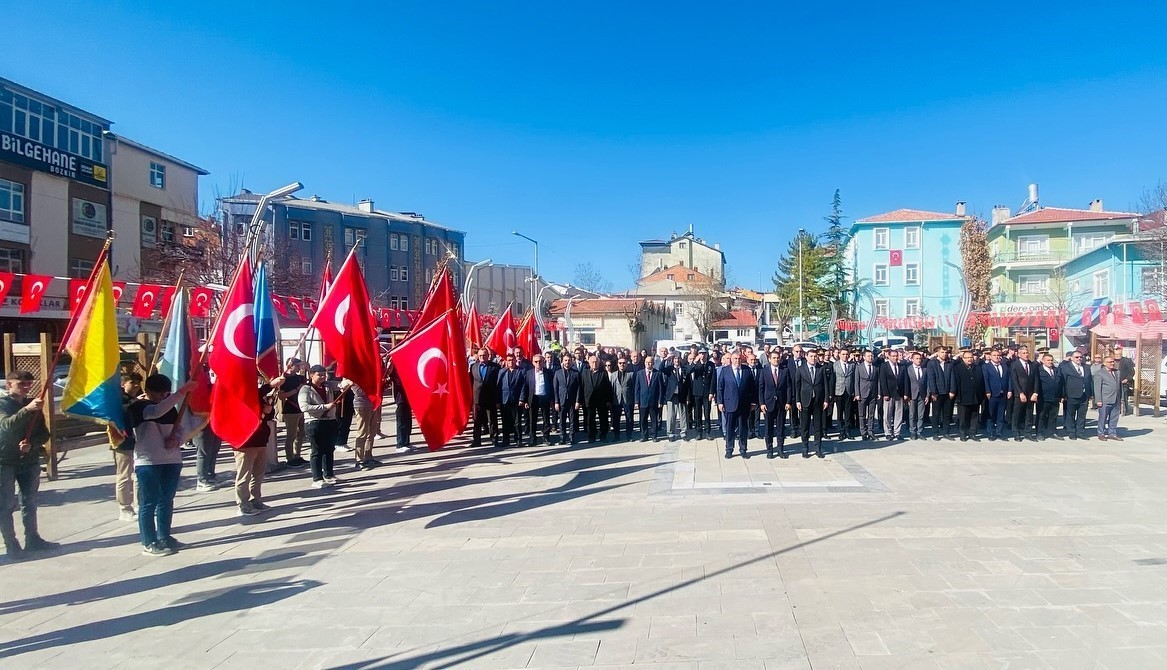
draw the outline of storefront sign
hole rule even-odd
[[[107,168],[104,164],[21,137],[6,131],[0,131],[0,158],[36,170],[53,174],[101,188],[108,188],[108,179]]]
[[[78,198],[73,198],[73,233],[104,240],[107,236],[107,210],[105,205]]]
[[[0,240],[26,244],[30,244],[30,226],[6,221],[0,221]]]

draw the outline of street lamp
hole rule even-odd
[[[487,259],[474,263],[466,272],[465,286],[462,296],[465,310],[468,311],[470,306],[470,290],[474,273],[480,267],[492,265],[492,260]]]
[[[798,292],[799,296],[799,341],[805,341],[805,335],[804,331],[805,327],[803,288],[803,251],[805,230],[801,227],[798,231],[798,258],[799,288]]]
[[[250,260],[254,262],[258,250],[254,248],[261,236],[263,221],[263,217],[267,204],[272,200],[284,197],[302,189],[304,184],[298,182],[292,183],[261,196],[254,213],[245,240],[244,248],[249,255]]]
[[[538,241],[517,231],[512,231],[512,234],[528,241],[534,245],[534,258],[533,275],[531,279],[532,283],[532,299],[531,303],[533,310],[535,307],[535,302],[537,299],[537,280],[539,276],[538,265]]]

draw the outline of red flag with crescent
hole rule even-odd
[[[27,274],[23,276],[22,285],[22,299],[20,307],[20,313],[23,314],[38,312],[41,307],[41,301],[46,291],[52,280],[51,276]]]
[[[902,266],[903,262],[903,254],[902,250],[891,250],[889,256],[889,265],[892,267],[897,267]]]
[[[354,381],[367,395],[375,408],[381,404],[382,369],[377,331],[366,284],[355,254],[350,254],[336,274],[327,294],[321,299],[311,324],[318,332],[325,349],[337,364],[337,375]]]
[[[503,356],[518,343],[516,333],[517,329],[510,304],[508,305],[505,312],[498,320],[493,330],[487,338],[484,345],[499,356]]]
[[[69,307],[71,313],[75,311],[80,305],[84,298],[88,283],[87,279],[70,279],[68,289],[70,298]]]
[[[482,347],[482,324],[475,304],[471,303],[470,309],[466,319],[466,336],[467,344],[471,351],[476,352]]]
[[[261,415],[258,393],[258,369],[256,363],[256,337],[254,321],[254,303],[253,280],[249,262],[245,257],[235,279],[224,299],[218,325],[209,340],[211,346],[208,362],[216,378],[212,388],[210,423],[214,433],[232,445],[241,445],[259,428]]]
[[[530,360],[535,354],[542,352],[538,342],[537,326],[533,310],[527,312],[527,313],[517,329],[516,337],[517,341],[517,346],[520,347],[526,360]]]
[[[0,305],[4,301],[11,289],[15,276],[13,273],[5,272],[0,272]]]
[[[142,284],[139,288],[132,307],[131,313],[135,318],[145,319],[149,318],[152,314],[161,296],[162,287],[158,285],[146,284]]]
[[[189,299],[189,309],[191,317],[204,318],[209,316],[213,304],[214,294],[213,290],[207,287],[195,287],[190,290]]]
[[[164,320],[168,313],[173,302],[173,301],[176,290],[176,286],[169,286],[163,288],[160,301],[160,315]]]
[[[465,369],[465,355],[466,347],[459,316],[459,309],[451,309],[411,335],[390,353],[403,390],[411,405],[423,436],[431,452],[440,449],[466,428],[471,406],[470,378]]]
[[[299,321],[306,321],[302,300],[297,298],[288,297],[286,300],[288,305],[293,311]]]
[[[412,322],[411,329],[415,331],[419,329],[457,305],[457,299],[455,295],[450,271],[448,267],[444,267],[432,283],[416,319]]]
[[[274,308],[281,317],[287,317],[287,306],[284,302],[284,299],[272,293],[271,300]]]
[[[113,293],[116,309],[116,304],[120,301],[125,289],[127,282],[123,281],[113,282]]]

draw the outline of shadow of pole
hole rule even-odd
[[[368,662],[336,666],[348,670],[362,670],[368,668],[395,670],[420,667],[424,664],[445,660],[446,662],[432,667],[436,669],[452,667],[475,660],[523,642],[600,631],[617,629],[623,624],[623,620],[595,621],[603,617],[678,590],[793,551],[902,516],[907,512],[900,511],[783,548],[658,590],[633,599],[622,602],[569,622],[546,627],[527,633],[517,633],[468,643],[454,647],[394,660],[388,657]]]

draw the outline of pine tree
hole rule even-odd
[[[813,236],[803,230],[791,241],[787,250],[778,261],[777,268],[772,278],[781,307],[780,316],[783,327],[798,315],[800,279],[801,283],[803,311],[806,321],[803,327],[810,331],[812,323],[826,324],[830,317],[831,295],[827,286],[830,271],[829,258],[825,248]],[[801,274],[799,270],[799,256],[800,248],[802,253]]]
[[[849,232],[843,225],[844,216],[842,212],[840,190],[836,189],[833,197],[830,215],[823,217],[828,224],[828,229],[822,236],[824,252],[827,256],[828,271],[825,285],[829,302],[836,306],[838,318],[851,318],[852,310],[848,294],[853,292],[847,267],[845,250],[850,237]]]

